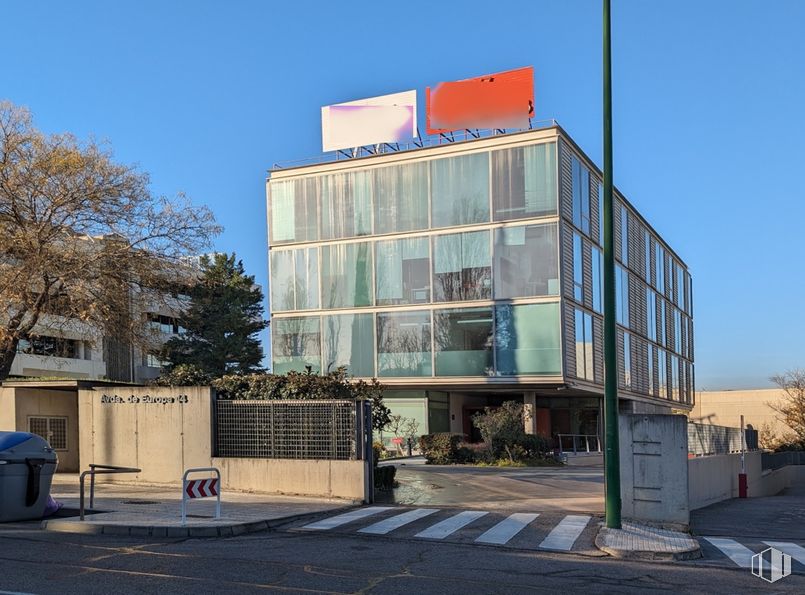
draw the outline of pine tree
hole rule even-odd
[[[241,260],[237,260],[235,255],[215,253],[212,258],[203,255],[200,260],[201,276],[189,291],[190,305],[181,318],[184,333],[168,341],[161,350],[160,357],[169,363],[170,368],[183,364],[191,364],[213,378],[234,373],[251,373],[261,371],[262,350],[257,334],[269,324],[263,318],[263,296],[261,288],[255,285],[253,276],[246,275]]]

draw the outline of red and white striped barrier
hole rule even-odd
[[[190,499],[213,497],[217,497],[215,518],[219,519],[221,515],[220,472],[217,468],[211,467],[205,468],[196,468],[188,469],[184,472],[182,480],[182,498],[181,509],[182,525],[186,525],[186,503]],[[188,480],[187,477],[190,473],[207,472],[211,471],[215,473],[216,477],[211,478],[209,477],[205,478]]]
[[[186,482],[185,492],[188,498],[201,498],[217,496],[218,494],[218,478],[207,478],[209,479],[190,480]]]

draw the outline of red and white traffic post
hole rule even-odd
[[[217,497],[215,518],[219,519],[221,515],[220,477],[220,470],[214,467],[208,467],[206,468],[195,468],[187,469],[184,473],[182,479],[181,521],[183,526],[186,524],[186,506],[187,500],[191,499],[213,497]],[[187,477],[190,473],[205,472],[214,472],[217,477],[209,477],[205,478],[188,480]]]

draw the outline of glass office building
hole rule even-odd
[[[547,434],[599,434],[603,373],[602,174],[558,125],[546,128],[434,145],[296,167],[274,168],[267,183],[273,370],[278,373],[309,368],[323,373],[344,365],[355,378],[378,377],[387,388],[387,402],[394,411],[420,420],[420,432],[451,431],[474,435],[471,414],[507,400],[522,400],[533,410],[533,430]],[[614,204],[619,380],[622,409],[660,413],[693,406],[692,286],[687,267],[617,190]]]

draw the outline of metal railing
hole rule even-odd
[[[94,509],[94,497],[95,475],[100,474],[140,473],[142,469],[136,468],[97,464],[89,464],[90,469],[81,473],[80,478],[80,520],[85,520],[85,476],[89,474],[91,478],[90,483],[90,510]]]
[[[272,166],[271,171],[305,166],[370,156],[387,153],[395,153],[448,144],[528,131],[551,128],[558,125],[557,121],[552,119],[530,121],[530,127],[525,129],[480,129],[462,130],[435,135],[422,136],[418,140],[402,143],[384,143],[352,149],[346,149],[328,152],[315,157],[276,163]]]
[[[558,446],[560,454],[567,452],[572,452],[577,455],[580,452],[601,452],[601,442],[598,435],[572,434],[556,434],[558,441]],[[566,447],[569,441],[571,447]]]
[[[353,460],[357,457],[356,442],[356,402],[348,400],[217,400],[216,405],[215,432],[216,442],[216,457],[228,457],[298,459]]]
[[[788,452],[766,453],[761,453],[761,463],[763,471],[770,470],[775,470],[790,465],[805,465],[805,451],[786,451]]]
[[[757,430],[746,429],[743,439],[740,427],[738,428],[689,422],[687,428],[689,453],[698,456],[738,453],[744,448],[748,451],[757,450]]]

